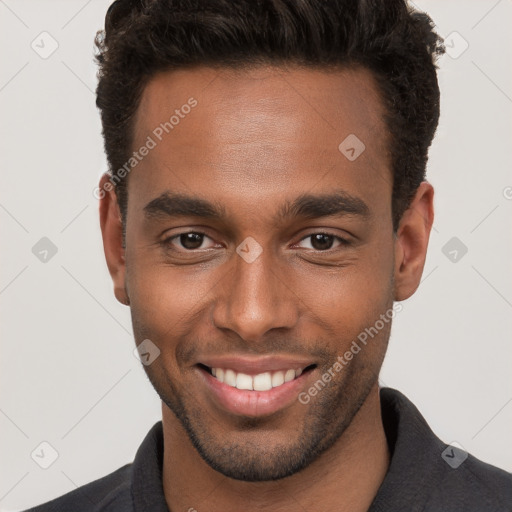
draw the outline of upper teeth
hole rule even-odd
[[[271,372],[266,372],[252,376],[242,373],[238,373],[231,369],[211,368],[212,374],[220,381],[230,386],[243,390],[249,390],[266,391],[279,386],[294,379],[302,374],[302,369]]]

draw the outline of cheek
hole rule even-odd
[[[380,250],[370,249],[363,251],[343,268],[326,270],[319,267],[311,267],[309,271],[304,271],[295,282],[301,285],[295,290],[304,305],[304,315],[311,314],[313,322],[321,322],[336,340],[351,340],[367,327],[371,326],[392,306],[393,296],[393,261],[392,242],[383,241],[380,246]]]
[[[132,314],[138,325],[146,333],[150,331],[155,338],[168,339],[185,335],[190,328],[189,318],[200,310],[214,287],[216,280],[206,271],[192,271],[192,267],[187,267],[174,268],[164,264],[158,264],[153,261],[145,261],[140,257],[128,260],[126,284],[129,291]]]

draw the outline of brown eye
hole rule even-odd
[[[332,248],[335,241],[338,240],[338,246],[350,245],[349,241],[339,236],[327,233],[314,233],[305,237],[300,241],[310,240],[310,247],[306,247],[322,252],[327,251]]]
[[[202,245],[203,241],[204,235],[197,233],[187,233],[179,235],[179,240],[183,247],[190,250],[197,249]]]
[[[315,250],[329,250],[332,246],[334,241],[334,237],[330,235],[324,234],[316,234],[311,236],[311,244]]]
[[[164,246],[173,250],[181,251],[193,251],[201,248],[205,250],[205,247],[201,247],[205,239],[209,239],[209,237],[203,233],[197,232],[187,232],[185,233],[178,234],[168,238],[162,242]]]

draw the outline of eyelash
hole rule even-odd
[[[180,250],[172,248],[172,241],[176,239],[183,235],[192,234],[201,235],[205,237],[210,238],[206,233],[198,231],[186,231],[172,236],[167,238],[161,242],[161,245],[168,249],[174,250],[180,252]],[[319,234],[328,236],[332,237],[336,239],[340,242],[340,246],[348,246],[352,243],[350,241],[338,235],[324,231],[317,232],[311,233],[301,238],[299,242]],[[332,248],[325,250],[319,250],[311,249],[314,251],[320,253],[328,253],[336,250],[336,248]],[[192,253],[196,251],[200,251],[202,249],[195,249],[189,250],[184,248],[183,251],[188,253]]]

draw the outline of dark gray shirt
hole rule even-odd
[[[391,454],[391,463],[384,480],[368,512],[437,512],[441,511],[458,512],[499,512],[512,511],[512,474],[482,462],[459,448],[447,445],[435,436],[418,410],[403,394],[390,388],[382,388],[380,392],[383,422]],[[33,509],[26,512],[169,512],[164,497],[162,483],[163,441],[162,421],[158,421],[151,429],[137,451],[134,461],[103,477]]]

